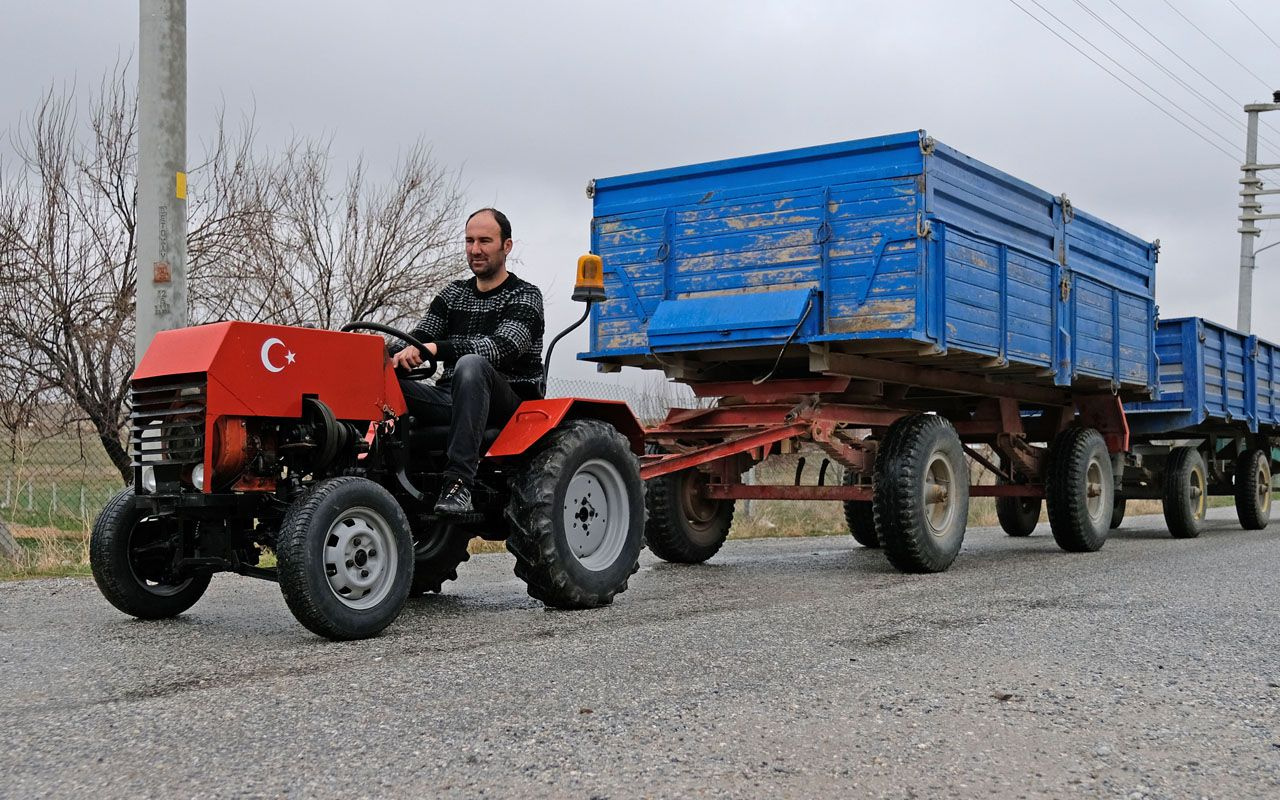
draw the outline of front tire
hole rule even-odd
[[[383,486],[361,477],[339,477],[321,481],[288,508],[277,538],[278,579],[286,602],[299,622],[316,634],[334,640],[357,640],[375,636],[397,618],[409,593],[413,572],[414,552],[408,520],[393,496]]]
[[[1114,488],[1111,462],[1103,436],[1093,428],[1071,427],[1059,434],[1052,447],[1049,469],[1049,479],[1046,489],[1047,510],[1053,536],[1061,549],[1070,552],[1097,552],[1106,543],[1113,509]]]
[[[1109,527],[1110,530],[1118,529],[1121,525],[1124,519],[1126,512],[1126,499],[1118,496],[1113,500],[1113,510]]]
[[[1030,535],[1038,524],[1041,512],[1042,498],[1034,497],[997,496],[995,504],[997,516],[1000,526],[1006,534],[1012,537],[1025,537]]]
[[[1268,452],[1261,449],[1253,449],[1241,454],[1237,461],[1235,477],[1235,505],[1241,526],[1246,530],[1261,530],[1266,528],[1269,522],[1272,498],[1270,458]]]
[[[1165,521],[1173,538],[1186,539],[1198,537],[1207,512],[1208,483],[1205,462],[1195,447],[1179,447],[1172,450],[1165,464],[1163,510]]]
[[[668,562],[688,564],[703,563],[717,553],[729,534],[735,510],[734,500],[711,500],[702,495],[702,490],[707,484],[707,475],[699,470],[691,469],[655,478],[647,482],[645,500],[647,515],[645,526],[645,542],[654,554]]]
[[[612,426],[597,420],[570,420],[553,431],[522,474],[516,478],[506,514],[512,530],[506,545],[516,559],[515,574],[526,583],[529,595],[551,607],[573,609],[597,607],[611,603],[615,595],[626,590],[629,576],[637,571],[645,524],[644,493],[637,462],[626,439]]]
[[[880,539],[875,529],[874,508],[874,501],[849,500],[843,502],[844,517],[851,536],[856,542],[864,547],[875,549],[881,548]],[[854,485],[854,474],[846,469],[841,485],[848,486]]]
[[[891,426],[877,455],[874,494],[875,527],[886,555],[893,566],[906,573],[933,573],[945,571],[955,559],[961,547],[967,522],[969,499],[969,473],[962,446],[953,426],[944,417],[928,414],[918,414],[900,419]]]
[[[172,518],[145,517],[142,511],[136,508],[134,490],[126,487],[110,499],[96,520],[90,536],[90,565],[95,582],[106,599],[120,611],[141,619],[154,620],[176,616],[192,607],[206,591],[211,579],[210,572],[174,576],[171,567],[176,549],[181,546],[182,522]]]

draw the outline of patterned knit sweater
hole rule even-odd
[[[423,343],[436,343],[438,358],[446,368],[436,384],[445,388],[451,381],[456,361],[467,353],[481,355],[504,376],[517,394],[526,399],[539,397],[544,376],[541,358],[544,327],[543,300],[540,289],[509,272],[502,284],[487,292],[478,291],[476,277],[449,283],[432,301],[426,314],[411,334]]]

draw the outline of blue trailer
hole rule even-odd
[[[1126,404],[1125,410],[1132,437],[1112,525],[1121,524],[1125,498],[1161,499],[1170,533],[1179,539],[1197,536],[1207,509],[1207,496],[1233,496],[1241,524],[1245,529],[1262,530],[1269,521],[1272,493],[1273,437],[1280,436],[1280,348],[1269,342],[1198,317],[1160,320],[1154,334],[1158,361],[1158,393],[1150,400]]]
[[[1105,543],[1120,465],[1130,445],[1121,402],[1151,399],[1156,387],[1154,291],[1158,247],[1076,208],[1065,196],[1049,193],[951,149],[922,131],[595,180],[592,249],[601,258],[608,299],[593,309],[589,350],[579,355],[609,372],[627,366],[658,370],[718,402],[711,408],[677,411],[647,433],[654,453],[641,467],[649,483],[648,545],[667,560],[697,562],[716,552],[728,531],[736,498],[843,500],[852,535],[865,545],[883,547],[891,563],[907,572],[946,570],[961,547],[969,496],[994,495],[1007,529],[1033,527],[1045,497],[1055,538],[1066,551],[1094,551]],[[744,486],[741,473],[770,454],[816,446],[824,457],[816,485]],[[1000,486],[970,486],[970,458],[998,472]],[[832,460],[844,466],[844,485],[825,485],[826,468]]]

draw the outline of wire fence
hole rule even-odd
[[[120,476],[107,457],[96,434],[86,427],[58,422],[33,422],[6,430],[0,448],[0,521],[14,528],[39,530],[51,535],[84,533],[104,504],[123,484]],[[633,413],[646,425],[663,419],[671,406],[695,407],[699,402],[685,385],[669,384],[670,388],[656,391],[602,381],[552,379],[547,394],[553,397],[577,397],[627,402]]]

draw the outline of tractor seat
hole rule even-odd
[[[411,452],[433,451],[442,452],[447,448],[450,427],[446,425],[416,425],[410,430],[409,437]],[[478,452],[483,456],[502,432],[502,428],[486,428],[483,433],[481,445]]]

